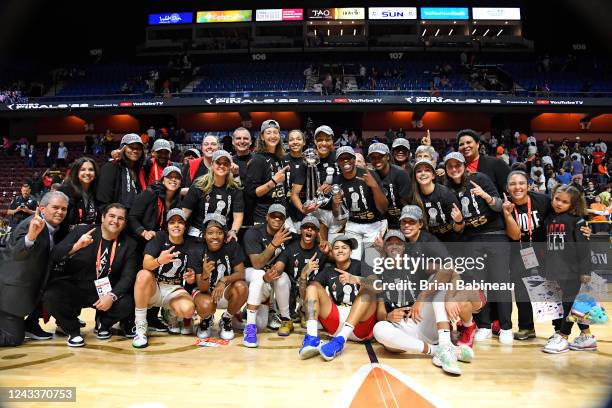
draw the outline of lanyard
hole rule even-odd
[[[103,239],[101,237],[100,243],[98,247],[96,262],[96,274],[98,280],[102,274],[101,257],[101,251]],[[110,258],[108,265],[108,270],[106,276],[110,275],[112,269],[112,265],[114,261],[117,244],[117,240],[114,240],[111,251]]]
[[[532,240],[532,225],[531,204],[531,199],[529,195],[528,194],[527,201],[528,228],[529,236],[529,241],[531,244]],[[515,206],[514,211],[517,223],[520,229],[520,224],[519,215],[517,210]],[[522,232],[518,242],[522,242]]]

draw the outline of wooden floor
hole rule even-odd
[[[85,330],[87,346],[80,349],[68,348],[62,336],[49,341],[29,342],[19,348],[0,348],[0,386],[73,386],[77,388],[77,403],[53,406],[116,407],[138,406],[145,407],[183,407],[198,404],[213,407],[334,407],[343,392],[350,391],[349,379],[371,364],[364,344],[350,343],[342,355],[331,362],[325,362],[319,357],[304,361],[299,360],[297,353],[304,331],[300,328],[288,338],[281,338],[272,332],[261,335],[259,349],[249,349],[242,346],[240,334],[230,345],[217,348],[203,348],[195,345],[195,336],[151,335],[149,348],[142,350],[133,349],[130,340],[115,336],[107,341],[98,341],[92,333],[92,312],[85,310],[83,316],[88,323]],[[476,359],[472,364],[461,364],[464,371],[462,377],[450,377],[431,364],[431,358],[414,355],[391,355],[374,342],[373,348],[380,363],[395,369],[429,393],[451,406],[464,407],[585,407],[602,406],[612,384],[612,326],[594,326],[592,330],[598,340],[599,352],[571,352],[561,355],[543,354],[540,349],[551,332],[550,324],[536,325],[538,338],[528,342],[516,342],[513,347],[500,346],[496,339],[475,345]],[[383,402],[363,401],[352,406],[385,407]],[[42,403],[18,403],[17,407],[46,406]],[[45,327],[51,332],[55,326],[53,320]],[[397,401],[393,407],[408,406]]]

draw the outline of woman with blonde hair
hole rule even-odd
[[[231,222],[231,229],[227,234],[227,241],[237,240],[237,234],[242,224],[244,216],[244,199],[241,183],[235,180],[230,170],[232,163],[231,155],[223,149],[213,152],[212,165],[207,174],[197,178],[190,188],[182,203],[182,207],[189,219],[190,228],[188,230],[188,235],[201,239],[203,230],[203,223],[207,214],[215,213],[225,217]]]

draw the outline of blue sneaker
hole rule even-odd
[[[299,353],[301,359],[307,359],[313,357],[319,353],[319,349],[321,344],[321,339],[317,336],[311,336],[306,334],[304,338],[302,347],[300,348]]]
[[[245,347],[254,348],[258,347],[257,334],[257,328],[256,324],[247,324],[244,330],[244,333],[243,344]]]
[[[336,336],[326,344],[321,346],[319,351],[321,355],[326,361],[330,361],[334,359],[336,355],[340,354],[344,348],[345,340],[342,336]]]

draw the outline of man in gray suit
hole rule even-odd
[[[22,221],[13,231],[8,245],[7,252],[0,261],[0,346],[17,346],[23,342],[26,330],[24,317],[30,315],[39,316],[35,309],[39,303],[50,272],[50,252],[54,244],[53,236],[66,216],[69,198],[61,192],[50,192],[44,196],[35,214]],[[39,329],[38,322],[34,321],[35,326]]]

